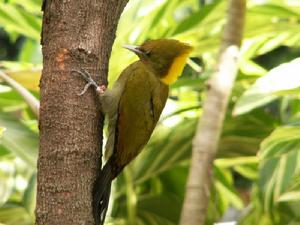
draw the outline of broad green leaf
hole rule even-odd
[[[282,32],[278,34],[275,36],[273,35],[268,38],[267,39],[263,45],[258,49],[257,54],[263,54],[270,51],[283,44],[287,42],[290,38],[294,36],[294,32],[288,31],[282,31]]]
[[[261,150],[259,153],[259,157],[264,160],[265,160],[271,157],[278,157],[291,152],[300,152],[300,127],[298,126],[286,126],[282,127],[279,127],[267,138],[262,142],[261,146]]]
[[[26,106],[26,104],[20,95],[20,94],[10,88],[10,91],[8,92],[0,93],[0,100],[1,110],[6,112],[20,110],[25,108]]]
[[[300,189],[299,191],[295,191],[287,192],[281,195],[279,199],[278,200],[279,202],[283,202],[287,201],[289,202],[293,201],[300,202]]]
[[[34,215],[34,213],[36,202],[36,190],[37,180],[36,173],[34,172],[30,179],[26,189],[23,196],[23,204],[25,208],[29,214]]]
[[[30,70],[12,71],[6,71],[7,74],[16,81],[23,86],[28,89],[32,91],[39,91],[39,87],[38,87],[41,74],[41,70],[39,69],[34,69]]]
[[[276,95],[281,96],[290,96],[288,95],[292,96],[292,95],[296,97],[299,97],[300,95],[300,87],[297,87],[297,88],[286,90],[284,90],[276,92]]]
[[[42,55],[40,43],[37,42],[29,39],[28,38],[22,46],[22,51],[20,52],[19,59],[22,62],[27,62],[31,63],[35,65],[38,64],[42,64]]]
[[[5,132],[5,127],[0,127],[0,139],[3,135],[4,130]]]
[[[287,191],[281,195],[278,201],[281,202],[299,202],[300,204],[300,173],[299,173],[292,178],[294,179],[291,179],[289,184],[287,188]]]
[[[204,79],[202,77],[200,78],[180,78],[178,81],[171,85],[172,90],[173,89],[176,89],[181,87],[198,88],[199,88],[204,85],[203,84]]]
[[[15,4],[16,5],[20,5],[25,8],[25,10],[29,13],[34,13],[36,15],[41,16],[42,12],[41,11],[41,7],[42,1],[40,0],[24,0],[20,1],[16,0],[10,0],[10,2]]]
[[[255,165],[245,165],[243,166],[235,166],[234,169],[235,171],[244,177],[250,180],[256,180],[258,176],[257,171],[257,166]]]
[[[178,34],[186,31],[199,25],[215,8],[221,1],[217,0],[212,4],[208,5],[201,9],[199,11],[192,14],[187,18],[180,22],[172,34],[174,36]]]
[[[296,11],[292,10],[292,7],[287,7],[283,5],[275,4],[263,4],[261,5],[255,6],[250,9],[249,12],[261,15],[270,15],[276,17],[284,17],[288,18],[293,17],[300,18],[300,13],[299,13]]]
[[[21,123],[21,121],[9,115],[4,113],[0,113],[0,122],[1,126],[5,127],[5,131],[2,138],[0,140],[0,144],[20,158],[27,163],[29,167],[35,168],[37,156],[38,144],[38,135],[31,130],[26,126]]]
[[[254,76],[262,76],[266,74],[268,72],[265,69],[254,62],[250,60],[245,59],[241,59],[239,63],[240,69],[242,73],[247,75]]]
[[[135,178],[135,182],[139,183],[148,179],[165,171],[183,161],[187,159],[190,154],[191,146],[191,140],[194,134],[196,122],[196,120],[186,120],[176,127],[176,129],[172,129],[168,131],[162,136],[161,130],[160,134],[157,133],[152,136],[152,141],[144,151],[138,156],[139,160],[136,160],[132,167],[134,167],[133,171],[136,171]]]
[[[249,40],[252,41],[253,47],[251,52],[246,53],[248,58],[253,58],[258,55],[265,54],[274,49],[280,46],[292,46],[299,45],[299,26],[295,22],[299,16],[298,10],[293,6],[289,7],[284,1],[284,3],[275,5],[276,4],[259,4],[253,7],[250,7],[247,14],[246,27],[244,36],[247,38],[244,43],[249,43]]]
[[[34,218],[30,215],[27,213],[26,209],[19,204],[9,203],[10,204],[5,204],[4,206],[0,208],[0,214],[1,222],[11,225],[21,225],[19,224],[33,225],[34,223]]]
[[[241,166],[251,164],[257,164],[258,162],[258,161],[257,157],[253,156],[251,157],[243,157],[227,158],[229,159],[225,158],[216,159],[214,162],[214,164],[218,166],[220,168],[228,168],[237,166]]]
[[[23,9],[20,7],[15,6],[11,4],[8,4],[0,2],[0,23],[8,30],[16,32],[33,39],[37,41],[41,38],[40,37],[41,19],[37,19],[35,16],[28,13],[24,13]]]
[[[241,199],[240,199],[236,193],[234,193],[232,189],[229,189],[220,182],[218,180],[215,182],[216,188],[221,196],[220,199],[222,196],[223,201],[226,200],[226,202],[223,207],[224,207],[224,212],[228,207],[230,202],[234,207],[235,207],[239,209],[243,208],[243,203]]]
[[[162,194],[154,196],[149,195],[148,197],[141,198],[139,202],[138,201],[139,208],[139,212],[143,213],[147,212],[165,219],[172,223],[177,224],[177,223],[179,219],[181,207],[180,206],[181,202],[179,198],[175,195],[168,193],[162,193]]]
[[[0,156],[0,160],[4,160],[5,161],[7,156],[11,156],[11,152],[5,148],[5,147],[0,144]],[[1,137],[0,139],[0,143],[1,143]]]
[[[238,100],[235,106],[233,113],[235,115],[239,115],[244,114],[258,107],[260,107],[278,98],[277,92],[294,89],[300,87],[300,77],[298,73],[298,69],[300,66],[300,57],[290,62],[283,64],[271,70],[264,76],[260,78],[247,90],[245,92]]]
[[[12,160],[4,159],[2,158],[0,162],[0,181],[1,179],[0,186],[0,208],[4,202],[5,203],[8,199],[14,188],[14,180],[15,168],[13,163]],[[0,220],[1,222],[1,218],[0,216]]]
[[[223,129],[221,139],[219,145],[218,158],[231,158],[235,157],[254,156],[258,151],[262,140],[267,137],[274,128],[274,125],[277,121],[267,113],[259,109],[238,117],[233,117],[229,115],[226,118]]]
[[[12,90],[12,88],[6,85],[0,85],[0,94],[8,92]]]
[[[243,208],[243,204],[241,200],[234,189],[233,184],[231,173],[228,172],[230,171],[224,170],[219,170],[221,169],[215,166],[214,169],[215,182],[214,183],[218,196],[219,199],[220,197],[220,202],[222,205],[222,211],[225,212],[229,206],[230,204],[234,206],[239,209]]]
[[[295,192],[295,190],[289,190],[289,187],[294,176],[300,172],[300,165],[299,167],[300,155],[299,146],[300,138],[299,127],[295,126],[287,126],[283,127],[279,127],[262,143],[260,153],[259,151],[260,165],[259,185],[265,212],[273,212],[278,207],[280,202],[282,202],[282,198],[287,202],[292,194],[288,192]]]

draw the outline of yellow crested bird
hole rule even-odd
[[[109,201],[112,180],[117,177],[124,167],[128,164],[139,154],[150,138],[168,98],[169,85],[176,81],[181,74],[189,54],[192,50],[191,46],[176,40],[168,39],[161,39],[147,41],[139,46],[123,46],[138,55],[139,60],[129,65],[121,74],[111,89],[107,89],[104,85],[98,86],[91,78],[88,72],[84,71],[75,71],[81,74],[88,83],[81,94],[85,93],[89,86],[94,86],[100,98],[101,108],[103,113],[107,114],[109,119],[108,126],[109,135],[106,145],[106,155],[109,159],[100,172],[95,182],[93,189],[93,213],[96,225],[103,225]]]

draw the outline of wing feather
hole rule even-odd
[[[120,172],[124,166],[128,164],[131,160],[137,156],[149,140],[166,102],[168,94],[168,87],[162,83],[152,74],[147,71],[144,66],[138,66],[135,70],[131,70],[132,74],[128,75],[124,89],[119,104],[115,146],[114,149],[113,156],[118,167],[117,171]]]

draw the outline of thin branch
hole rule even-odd
[[[32,111],[35,116],[39,119],[39,108],[40,104],[38,99],[33,95],[25,88],[20,84],[13,79],[8,76],[7,74],[0,70],[0,77],[13,88],[19,93],[28,105]]]
[[[225,115],[229,97],[236,77],[238,67],[239,47],[241,43],[242,37],[246,4],[246,0],[230,0],[229,3],[227,17],[227,22],[225,26],[222,41],[222,45],[220,51],[219,61],[216,72],[208,83],[208,88],[203,108],[203,113],[199,121],[196,134],[193,141],[193,149],[190,170],[186,188],[186,193],[180,223],[182,225],[200,225],[204,224],[209,201],[211,181],[212,181],[212,171],[213,161],[217,151],[219,139]]]

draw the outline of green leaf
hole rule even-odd
[[[237,193],[234,187],[233,182],[232,174],[227,170],[222,169],[222,170],[216,166],[214,168],[214,172],[215,180],[214,184],[217,191],[218,196],[222,199],[221,201],[224,205],[222,211],[225,212],[230,204],[234,206],[239,209],[243,208],[243,203]]]
[[[16,32],[33,39],[37,41],[41,38],[40,37],[41,19],[37,19],[35,16],[28,13],[24,13],[23,9],[12,4],[0,3],[0,23],[8,30]]]
[[[167,170],[187,159],[190,154],[191,148],[191,141],[195,130],[196,120],[187,119],[177,125],[175,129],[169,129],[164,135],[161,130],[160,133],[156,133],[153,135],[151,143],[147,147],[138,157],[138,158],[133,165],[135,173],[134,177],[136,183],[142,182]]]
[[[0,139],[3,135],[4,130],[5,132],[5,127],[0,127]]]
[[[253,156],[249,157],[242,157],[226,158],[216,159],[214,162],[214,164],[220,168],[228,168],[232,167],[245,165],[252,164],[257,164],[258,162],[258,161],[257,157]]]
[[[150,196],[139,199],[141,200],[138,202],[139,208],[139,213],[150,213],[166,220],[175,224],[177,224],[177,223],[179,219],[181,207],[180,206],[181,201],[175,195],[168,193],[162,193],[162,194],[154,196]]]
[[[241,59],[239,64],[241,72],[244,74],[252,76],[262,76],[266,74],[268,72],[265,69],[254,62],[248,59]]]
[[[259,157],[264,160],[265,160],[271,157],[278,157],[291,152],[298,152],[300,148],[300,127],[298,126],[285,126],[283,127],[279,127],[267,138],[262,142],[261,146],[261,150],[259,153]]]
[[[6,71],[7,74],[16,81],[23,86],[29,90],[38,92],[39,91],[39,87],[38,87],[41,74],[41,70],[39,69],[29,68],[31,69],[26,69],[15,71]]]
[[[6,223],[4,224],[15,225],[26,224],[30,225],[34,224],[34,218],[28,214],[25,208],[18,204],[10,203],[9,204],[5,204],[4,206],[0,208],[0,214],[1,222]]]
[[[277,200],[280,202],[287,202],[285,201],[289,202],[293,201],[300,202],[300,189],[299,191],[295,191],[287,192],[281,195],[279,199]]]
[[[198,11],[192,14],[185,19],[181,22],[178,25],[172,34],[174,36],[184,32],[193,28],[199,25],[218,5],[221,1],[217,0],[212,4],[207,5],[203,8],[202,8]]]
[[[293,16],[293,17],[300,18],[300,14],[296,11],[295,11],[288,7],[283,5],[269,4],[261,4],[263,5],[259,5],[252,7],[249,11],[249,13],[253,13],[261,15],[270,15],[272,16],[289,18]]]
[[[17,119],[5,113],[0,113],[0,124],[6,129],[1,140],[1,145],[5,147],[8,150],[12,152],[17,156],[21,158],[23,161],[27,163],[30,168],[35,168],[36,164],[37,155],[38,149],[38,134],[34,132],[24,125]]]
[[[40,16],[42,14],[41,11],[41,7],[42,1],[40,0],[24,0],[20,1],[16,0],[10,0],[10,3],[13,3],[15,5],[19,5],[23,7],[28,13],[32,13]]]
[[[12,160],[4,159],[2,158],[0,162],[0,178],[1,182],[0,183],[0,206],[7,201],[14,188],[14,180],[15,168],[13,164]],[[0,220],[1,222],[1,218]]]
[[[256,80],[255,84],[250,87],[238,100],[234,108],[233,113],[235,115],[239,115],[244,114],[258,107],[260,107],[278,98],[277,92],[294,89],[300,87],[300,77],[298,73],[298,69],[300,66],[300,58],[298,58],[288,63],[281,64],[281,65],[271,70],[264,76]]]
[[[29,214],[34,216],[34,212],[36,203],[36,190],[37,180],[36,173],[34,172],[30,179],[26,189],[25,190],[23,198],[23,201],[22,201],[25,208]]]
[[[284,201],[288,201],[292,194],[286,194],[284,193],[299,191],[300,189],[288,190],[291,184],[295,175],[300,173],[299,160],[300,162],[300,153],[299,148],[300,136],[299,127],[295,126],[287,126],[283,127],[279,127],[262,143],[260,153],[259,151],[260,164],[259,187],[261,191],[260,193],[265,212],[271,212],[277,209],[280,203]]]
[[[42,62],[42,55],[40,45],[38,42],[28,39],[23,43],[22,47],[22,51],[21,51],[19,56],[19,60],[23,62],[27,62],[35,64],[41,64]],[[33,70],[32,72],[34,72]]]
[[[14,111],[20,109],[24,109],[26,106],[26,104],[20,95],[16,91],[11,89],[11,91],[2,93],[0,93],[0,103],[2,110],[7,112],[8,111]]]

